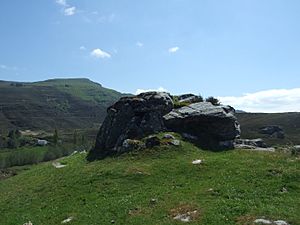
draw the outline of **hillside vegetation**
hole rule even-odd
[[[241,125],[242,134],[242,138],[263,138],[267,144],[272,145],[284,145],[288,144],[295,145],[300,144],[300,113],[242,113],[238,113],[237,118]],[[285,133],[285,139],[271,138],[267,135],[259,133],[260,128],[266,126],[270,125],[277,125],[282,127]]]
[[[172,219],[178,214],[193,211],[191,224],[213,225],[252,224],[255,219],[262,218],[273,220],[284,220],[294,225],[300,225],[300,211],[300,172],[299,159],[279,153],[254,152],[242,150],[236,150],[221,152],[211,152],[201,150],[189,143],[183,142],[180,147],[162,146],[140,152],[135,152],[118,157],[88,163],[85,158],[87,154],[79,154],[58,160],[67,167],[57,169],[50,162],[33,166],[17,175],[1,181],[0,186],[0,224],[7,225],[21,224],[30,221],[34,224],[54,225],[70,218],[69,224],[87,224],[91,225],[106,224],[134,224],[155,225],[183,224]],[[201,165],[193,165],[192,161],[198,159],[205,160]]]
[[[40,82],[26,83],[0,81],[0,128],[1,132],[14,128],[36,130],[52,130],[56,127],[59,129],[73,129],[78,128],[82,129],[87,128],[98,127],[106,115],[106,108],[120,98],[122,94],[116,91],[102,87],[102,86],[87,79],[54,79]]]

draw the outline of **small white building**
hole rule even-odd
[[[48,144],[48,141],[46,140],[40,140],[40,138],[37,142],[38,145],[40,146],[44,146]]]

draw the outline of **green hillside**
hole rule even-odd
[[[53,130],[55,126],[60,129],[71,129],[78,128],[82,129],[86,128],[99,127],[106,114],[106,108],[120,98],[122,94],[116,91],[102,87],[101,85],[86,79],[53,79],[45,81],[30,83],[11,82],[3,81],[0,82],[0,130],[6,130],[14,128],[36,130]]]
[[[184,224],[173,219],[178,214],[192,212],[192,220],[189,224],[215,225],[252,224],[255,219],[262,218],[273,220],[284,220],[294,225],[300,225],[299,203],[300,195],[300,169],[299,158],[279,153],[270,153],[235,150],[217,153],[201,150],[189,143],[182,142],[182,147],[159,147],[142,152],[127,154],[117,158],[108,158],[104,160],[88,163],[85,158],[87,154],[79,154],[58,160],[67,167],[56,169],[50,162],[30,167],[13,177],[0,181],[0,225],[12,225],[21,224],[30,221],[34,224],[45,225],[59,224],[67,218],[73,218],[68,224],[79,224],[97,225],[114,224],[159,225]],[[193,166],[192,161],[198,159],[204,160],[203,164]]]
[[[262,138],[270,145],[282,145],[289,144],[293,145],[300,144],[300,113],[238,113],[237,118],[241,125],[242,134],[242,138]],[[259,133],[259,128],[270,125],[277,125],[282,127],[285,133],[285,139],[270,138],[266,135]]]

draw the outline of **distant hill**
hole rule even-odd
[[[271,145],[278,144],[300,144],[300,113],[237,113],[237,118],[241,125],[242,134],[242,138],[263,138],[267,143]],[[265,126],[269,126],[271,125],[277,125],[282,127],[285,133],[285,139],[280,139],[268,137],[269,136],[259,133],[260,128]]]
[[[85,128],[98,127],[106,115],[106,108],[120,98],[122,94],[116,91],[102,87],[100,84],[93,82],[88,79],[53,79],[44,81],[29,83],[20,82],[0,81],[0,129],[3,131],[14,128],[35,130],[53,130],[55,126],[59,129]]]

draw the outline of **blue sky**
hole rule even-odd
[[[254,95],[256,99],[262,97],[254,94],[261,93],[276,102],[276,109],[269,109],[269,111],[279,111],[279,104],[293,98],[291,105],[283,110],[300,111],[300,37],[300,1],[295,0],[147,0],[42,0],[5,0],[0,2],[0,80],[34,81],[60,77],[87,77],[108,87],[124,92],[134,93],[139,89],[145,90],[162,88],[176,94],[190,92],[207,96],[221,96],[224,102],[253,111],[268,111],[264,108],[253,109],[245,104],[251,100],[245,96]],[[242,98],[244,102],[241,106],[236,104]]]

